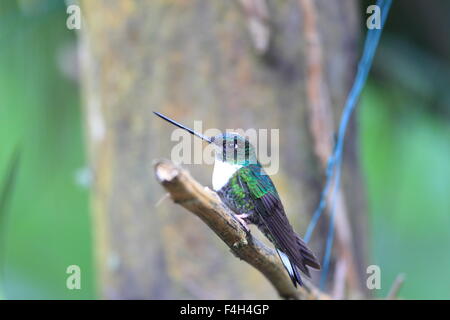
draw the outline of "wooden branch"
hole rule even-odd
[[[313,0],[299,0],[299,5],[303,12],[303,31],[306,42],[306,48],[307,86],[307,104],[309,116],[309,125],[314,144],[314,151],[320,162],[324,170],[326,169],[329,157],[333,149],[334,142],[333,139],[334,132],[333,123],[333,111],[331,105],[331,99],[329,89],[325,80],[325,66],[322,41],[318,23],[318,9]]]
[[[290,279],[274,250],[266,246],[261,242],[246,232],[242,225],[235,219],[232,213],[221,201],[215,192],[195,181],[187,171],[166,160],[160,160],[155,165],[155,172],[156,178],[169,193],[173,201],[196,215],[204,222],[219,236],[231,250],[236,257],[247,262],[261,272],[271,283],[283,299],[330,299],[328,295],[321,292],[305,279],[303,287],[296,289]]]

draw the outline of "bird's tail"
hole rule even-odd
[[[311,267],[315,269],[320,270],[321,268],[320,264],[317,259],[313,253],[308,247],[304,241],[297,234],[297,242],[300,249],[300,253],[302,257],[303,262],[303,266],[298,266],[300,269],[302,271],[309,276],[309,272],[307,268],[307,266]],[[305,268],[306,272],[302,270]]]
[[[297,282],[300,286],[304,286],[298,269],[295,264],[291,262],[291,261],[285,253],[278,249],[276,249],[276,250],[278,254],[292,281],[294,286],[297,287]]]
[[[307,246],[305,242],[297,235],[297,242],[300,250],[301,264],[297,265],[288,257],[285,253],[278,249],[276,249],[279,256],[291,279],[295,287],[296,287],[298,283],[301,287],[303,284],[300,274],[299,269],[305,274],[310,277],[308,266],[316,269],[320,269],[320,264],[315,256],[312,252]]]

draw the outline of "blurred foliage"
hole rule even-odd
[[[0,298],[54,298],[71,299],[95,297],[91,238],[87,190],[75,178],[87,164],[84,149],[79,87],[70,74],[76,36],[65,27],[65,6],[63,1],[23,1],[2,0],[0,4],[0,180],[0,188],[4,186],[17,148],[20,153],[16,176],[7,204],[0,211],[1,255]],[[428,11],[421,9],[428,2],[399,0],[394,3],[369,82],[364,92],[358,114],[361,152],[366,180],[371,225],[372,261],[382,267],[382,289],[377,294],[385,297],[397,273],[406,273],[406,281],[400,296],[407,298],[450,298],[450,198],[447,193],[450,188],[450,95],[448,88],[450,73],[449,2],[434,0]],[[66,289],[66,268],[72,264],[80,265],[82,272],[82,290]]]
[[[382,88],[371,83],[366,89],[360,115],[362,130],[361,144],[364,170],[366,177],[372,235],[373,262],[381,267],[382,277],[382,289],[379,295],[386,296],[397,274],[406,273],[406,282],[401,293],[403,297],[419,299],[430,298],[450,298],[450,279],[448,273],[450,266],[450,198],[447,193],[450,188],[450,127],[447,119],[433,116],[422,109],[419,101],[406,92],[398,91],[392,92],[391,88]]]
[[[382,277],[382,290],[377,294],[382,297],[386,295],[397,274],[406,273],[406,281],[401,293],[401,297],[415,299],[450,299],[450,293],[450,200],[447,193],[450,188],[450,94],[448,87],[450,80],[450,2],[438,0],[428,1],[394,1],[394,2],[373,68],[371,80],[364,90],[359,116],[361,152],[366,180],[372,235],[373,262],[381,267]]]
[[[7,0],[0,3],[0,102],[0,177],[5,177],[9,161],[16,147],[20,146],[21,158],[14,190],[8,207],[2,214],[7,216],[7,225],[2,227],[2,262],[3,270],[0,284],[5,298],[90,298],[94,297],[92,267],[90,226],[88,212],[88,192],[76,183],[76,171],[86,165],[82,141],[81,112],[78,86],[61,72],[61,60],[64,64],[66,48],[74,45],[75,35],[65,27],[66,17],[64,1],[11,1]],[[82,289],[70,291],[66,287],[66,268],[73,264],[80,265],[82,273]]]

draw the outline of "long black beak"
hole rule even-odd
[[[209,143],[212,143],[211,138],[201,134],[179,123],[157,112],[153,112],[154,114],[167,121],[180,128],[185,130],[194,135]]]

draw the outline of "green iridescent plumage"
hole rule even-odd
[[[307,247],[303,241],[294,231],[285,214],[284,209],[276,189],[270,177],[266,174],[261,166],[257,163],[244,166],[237,170],[224,186],[218,192],[220,197],[238,216],[243,217],[245,221],[256,225],[261,231],[274,245],[294,283],[303,284],[297,268],[309,276],[308,266],[319,269],[320,266],[312,252]]]
[[[220,194],[224,195],[235,210],[241,213],[246,213],[256,208],[252,200],[261,198],[262,197],[269,193],[278,198],[277,192],[270,178],[264,172],[262,168],[259,164],[254,165],[248,165],[241,168],[230,178],[226,186],[225,186]]]
[[[261,198],[269,192],[278,198],[278,195],[272,182],[268,175],[263,172],[260,165],[248,165],[248,166],[241,168],[237,173],[240,178],[245,182],[247,186],[251,196],[256,199]]]

